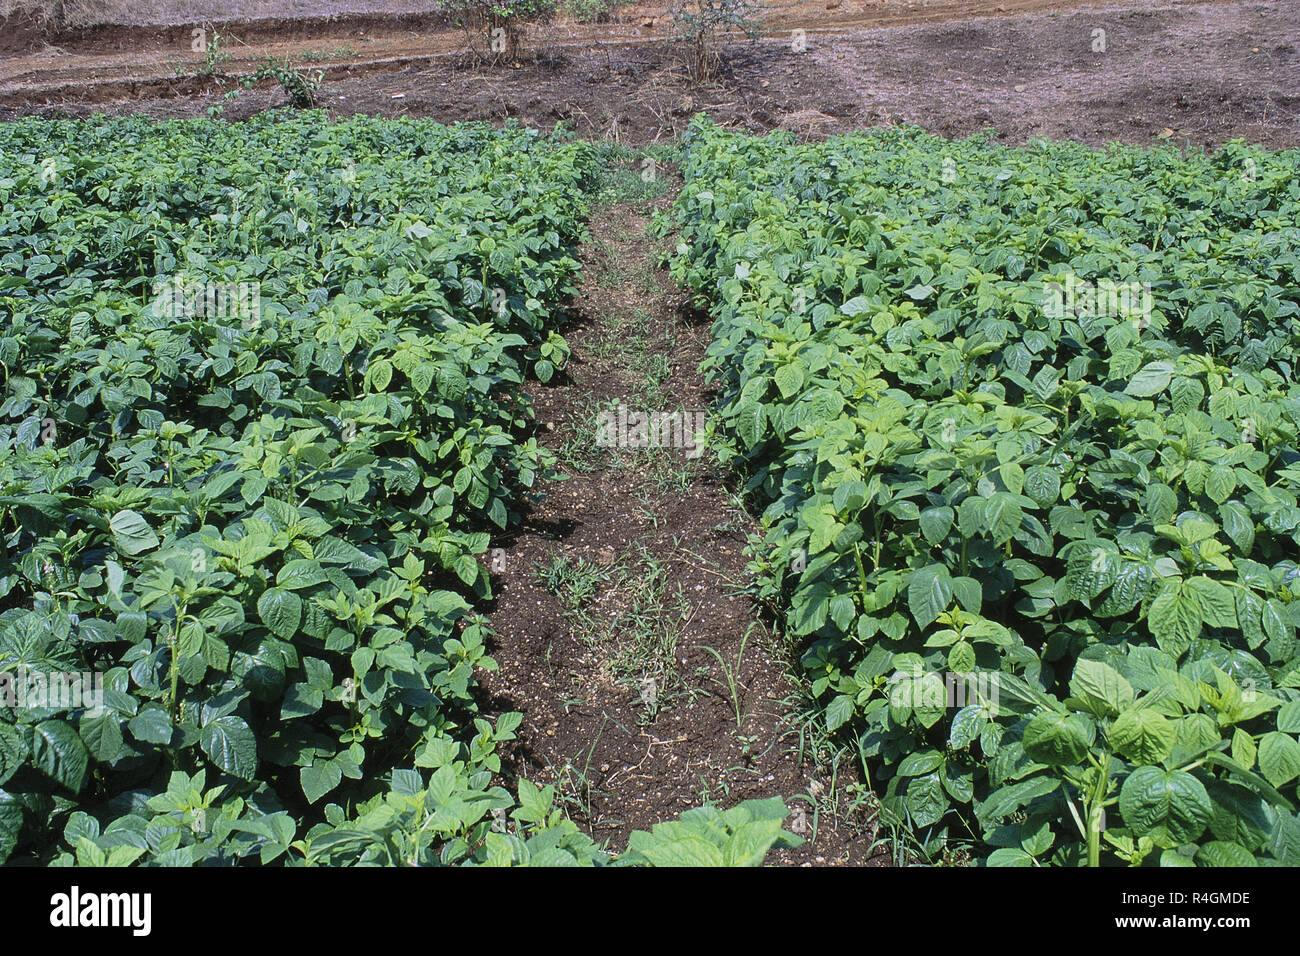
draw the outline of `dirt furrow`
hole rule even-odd
[[[635,434],[636,415],[645,413],[680,426],[662,433],[666,440],[688,445],[710,399],[698,369],[709,330],[656,264],[656,244],[645,235],[649,212],[670,202],[664,182],[644,183],[626,158],[618,175],[623,200],[594,210],[590,241],[581,252],[585,273],[566,336],[573,350],[564,378],[531,390],[546,446],[555,452],[563,478],[541,485],[542,497],[520,532],[494,543],[490,558],[497,598],[489,613],[498,635],[492,654],[501,667],[484,680],[493,707],[525,714],[512,770],[541,783],[555,783],[571,816],[597,840],[621,850],[631,830],[648,828],[708,799],[725,808],[749,797],[783,797],[808,843],[780,855],[781,863],[862,863],[874,851],[868,794],[852,785],[852,767],[802,717],[802,700],[782,637],[755,616],[745,590],[745,537],[755,530],[712,455],[701,447],[604,447],[598,430],[602,411],[616,424],[608,438],[618,443],[620,411]]]

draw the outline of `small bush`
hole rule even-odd
[[[528,24],[534,22],[544,22],[552,18],[558,0],[448,0],[444,8],[451,22],[465,30],[470,49],[476,56],[495,62],[517,62],[521,44]],[[483,58],[475,44],[476,39],[487,43],[488,55]],[[585,0],[585,2],[599,2],[599,0]]]
[[[754,0],[679,0],[671,9],[671,16],[677,36],[688,44],[690,50],[689,65],[692,81],[696,83],[708,82],[716,73],[720,63],[720,55],[717,48],[718,42],[723,35],[737,31],[754,40],[761,34],[762,24],[757,15],[761,6]]]

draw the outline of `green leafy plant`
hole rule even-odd
[[[651,832],[635,832],[629,839],[628,851],[618,860],[621,865],[684,866],[759,866],[772,846],[793,847],[802,844],[804,840],[782,829],[788,810],[779,798],[765,800],[748,800],[726,811],[707,806],[685,811],[679,820],[655,825]]]
[[[0,342],[6,384],[0,424],[0,669],[100,673],[105,706],[0,709],[0,852],[48,860],[65,816],[75,809],[114,831],[152,825],[146,805],[176,773],[208,775],[207,820],[289,813],[296,830],[341,819],[395,769],[433,770],[459,758],[468,776],[497,772],[496,733],[474,724],[474,671],[495,666],[484,650],[489,631],[470,609],[490,588],[480,561],[492,527],[507,527],[549,461],[530,435],[528,406],[510,387],[563,361],[551,311],[572,288],[589,149],[580,144],[481,127],[267,115],[241,125],[125,119],[96,124],[22,122],[5,127],[0,205],[18,210],[37,197],[62,211],[58,220],[22,214],[8,220],[0,245],[7,271],[0,299],[13,321]],[[248,849],[180,830],[165,859],[195,862]],[[33,144],[77,160],[63,172],[28,159]],[[494,287],[506,293],[484,320],[483,301]]]
[[[580,23],[586,23],[609,22],[614,11],[624,0],[562,0],[560,7],[573,21]]]
[[[244,81],[246,89],[265,79],[274,79],[289,98],[292,106],[299,109],[311,109],[317,105],[317,96],[323,77],[323,71],[305,71],[293,65],[287,57],[280,61],[269,58],[263,66]]]
[[[230,60],[230,55],[225,49],[225,44],[226,37],[217,32],[210,24],[205,24],[204,29],[212,29],[212,38],[206,45],[203,62],[198,71],[199,76],[215,76],[218,67],[224,62]]]
[[[349,42],[329,50],[324,49],[305,51],[299,54],[299,59],[307,62],[334,59],[351,59],[357,57],[357,51]]]

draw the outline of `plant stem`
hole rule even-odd
[[[1104,817],[1104,803],[1109,781],[1110,754],[1107,754],[1103,762],[1098,779],[1098,783],[1088,804],[1087,843],[1088,866],[1094,868],[1099,867],[1101,830]]]
[[[170,660],[170,692],[168,702],[168,712],[173,724],[176,720],[177,710],[178,682],[179,674],[178,670],[177,649],[179,638],[179,631],[184,612],[183,606],[176,614],[175,623],[168,636],[168,641]]]

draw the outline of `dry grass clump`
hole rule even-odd
[[[0,19],[23,21],[46,32],[56,32],[61,29],[85,26],[104,21],[108,13],[115,9],[125,9],[127,5],[123,0],[0,0]]]

